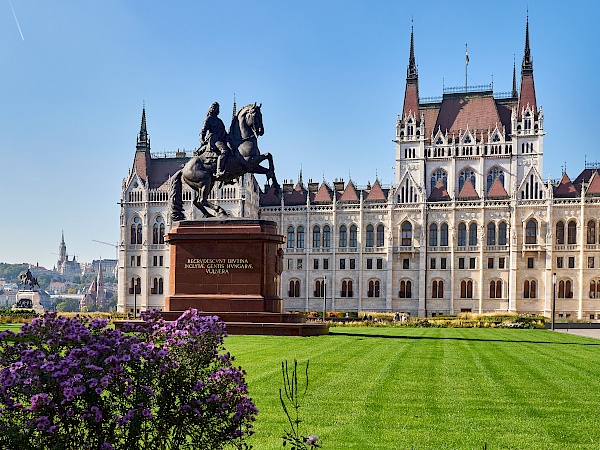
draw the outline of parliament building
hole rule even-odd
[[[280,196],[275,196],[271,186],[260,187],[252,175],[243,176],[236,184],[215,190],[211,197],[233,216],[274,220],[285,238],[284,270],[281,277],[280,295],[288,312],[322,310],[325,295],[328,310],[401,312],[421,316],[466,312],[514,312],[550,315],[552,300],[555,295],[557,318],[600,320],[600,174],[597,165],[588,165],[572,180],[565,171],[559,180],[543,180],[544,114],[536,99],[528,23],[518,86],[515,66],[511,92],[495,93],[492,86],[445,88],[441,98],[421,99],[412,32],[403,107],[395,129],[395,181],[389,186],[379,182],[360,187],[350,180],[305,184],[302,179],[284,182]],[[171,227],[167,201],[168,180],[190,156],[184,152],[151,154],[144,109],[132,169],[123,182],[121,199],[118,310],[131,312],[163,307],[169,284],[169,247],[163,236]],[[184,190],[184,203],[189,219],[201,218],[191,203],[191,190]]]

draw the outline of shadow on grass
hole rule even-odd
[[[565,345],[588,346],[600,346],[600,342],[596,343],[564,342],[518,339],[494,339],[459,337],[422,336],[391,335],[379,334],[358,333],[338,332],[330,332],[329,335],[338,336],[344,336],[366,338],[377,338],[405,340],[445,340],[483,342],[519,343],[544,344]]]

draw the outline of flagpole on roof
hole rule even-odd
[[[468,77],[467,78],[468,72],[468,65],[469,61],[468,50],[467,44],[465,44],[466,53],[465,62],[465,94],[467,91],[467,85],[468,85],[467,81]]]

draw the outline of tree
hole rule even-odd
[[[58,302],[56,304],[56,311],[63,312],[80,312],[80,303],[78,299],[70,298],[64,298],[60,297]]]

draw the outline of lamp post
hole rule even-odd
[[[323,306],[323,323],[325,323],[326,317],[326,275],[324,276],[323,287],[323,293],[324,291],[323,297],[324,301]]]
[[[551,311],[551,330],[554,331],[555,327],[555,316],[556,296],[556,277],[557,279],[556,273],[553,273],[553,278],[552,276],[553,284],[553,293]]]

